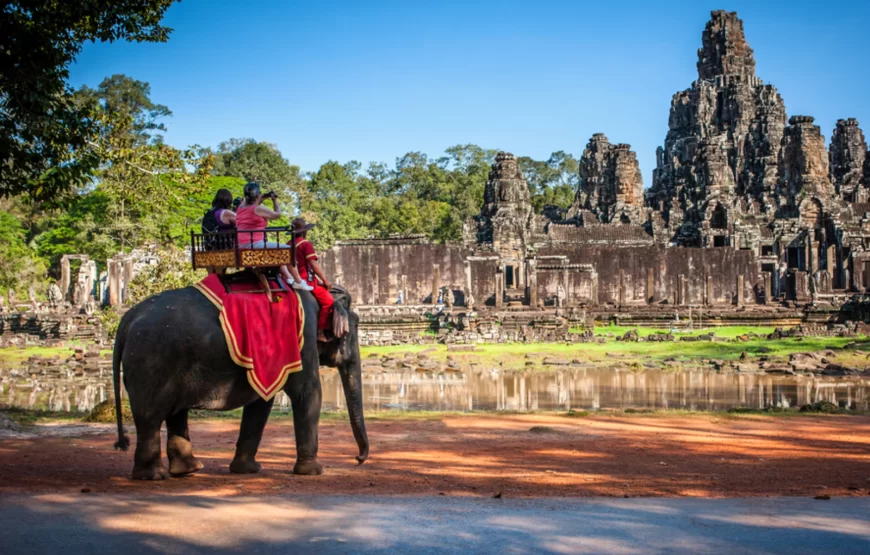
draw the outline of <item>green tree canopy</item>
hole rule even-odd
[[[103,81],[96,90],[84,87],[78,92],[76,98],[79,103],[91,105],[96,116],[98,135],[89,144],[103,162],[98,171],[98,189],[108,197],[109,230],[123,251],[127,246],[140,244],[144,238],[165,234],[173,209],[191,195],[203,190],[211,168],[211,155],[200,156],[201,151],[196,147],[181,151],[163,143],[160,133],[165,129],[162,119],[172,114],[168,108],[151,101],[149,84],[123,75],[115,75]]]
[[[0,289],[4,290],[13,287],[17,287],[21,284],[28,284],[41,279],[45,271],[44,265],[32,256],[34,254],[26,242],[26,235],[25,230],[18,219],[9,213],[0,212]]]
[[[572,155],[561,151],[551,153],[550,159],[543,161],[537,161],[527,157],[518,157],[518,163],[528,182],[533,207],[536,213],[541,213],[545,205],[553,205],[562,208],[567,208],[573,203],[579,182],[579,168],[577,160]]]
[[[85,41],[112,42],[116,40],[143,42],[164,42],[171,30],[159,23],[174,0],[6,0],[0,14],[0,105],[0,196],[26,193],[37,199],[49,200],[89,182],[102,161],[100,153],[89,144],[96,130],[90,104],[77,102],[66,83],[69,67],[79,53]]]

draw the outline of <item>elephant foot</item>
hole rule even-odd
[[[323,468],[321,464],[315,460],[313,461],[301,462],[297,462],[294,467],[293,473],[299,475],[321,475],[323,471]]]
[[[182,476],[194,473],[202,469],[204,466],[197,458],[190,454],[189,456],[185,457],[174,458],[170,460],[169,472],[171,476],[176,477]]]
[[[160,465],[160,466],[140,468],[135,466],[131,477],[135,480],[164,480],[169,477],[169,473],[165,466]]]
[[[236,474],[253,474],[261,472],[261,464],[253,460],[234,459],[230,465],[230,472]]]

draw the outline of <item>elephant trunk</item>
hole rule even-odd
[[[365,462],[369,453],[369,442],[366,431],[363,412],[363,395],[361,375],[361,366],[357,346],[355,356],[347,357],[338,367],[341,378],[353,434],[359,449],[359,454],[356,458],[359,464]]]

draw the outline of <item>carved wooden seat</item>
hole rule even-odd
[[[211,268],[217,270],[225,269],[262,268],[275,267],[283,265],[293,265],[295,260],[295,243],[290,239],[293,235],[292,227],[271,227],[264,230],[240,230],[220,231],[212,233],[195,233],[191,230],[191,254],[193,269]],[[282,248],[254,245],[253,237],[264,233],[263,243],[274,243],[287,246]]]
[[[233,230],[210,233],[195,233],[191,230],[191,256],[193,269],[208,269],[222,274],[226,269],[249,269],[256,275],[263,287],[262,291],[275,301],[274,293],[262,269],[295,265],[296,244],[292,241],[293,233],[292,225],[285,227],[270,227],[263,230]],[[262,235],[263,246],[257,246],[254,238]],[[286,245],[285,248],[265,246],[269,244]]]

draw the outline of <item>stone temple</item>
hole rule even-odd
[[[532,211],[527,184],[513,154],[499,153],[491,169],[480,214],[465,225],[464,241],[456,244],[432,244],[420,236],[338,242],[323,258],[328,271],[364,305],[419,305],[433,302],[449,288],[458,307],[473,299],[475,308],[521,314],[564,308],[564,313],[629,318],[637,322],[674,317],[675,307],[692,307],[741,319],[772,321],[789,317],[835,319],[844,306],[870,287],[870,160],[865,139],[856,119],[840,119],[833,130],[830,147],[811,116],[787,115],[785,104],[775,87],[756,76],[754,54],[745,37],[742,21],[732,12],[714,11],[702,34],[697,63],[698,79],[671,100],[668,132],[657,152],[657,166],[646,191],[635,154],[628,144],[613,143],[601,132],[592,136],[579,159],[580,182],[573,205],[566,210],[548,207],[541,216]]]

